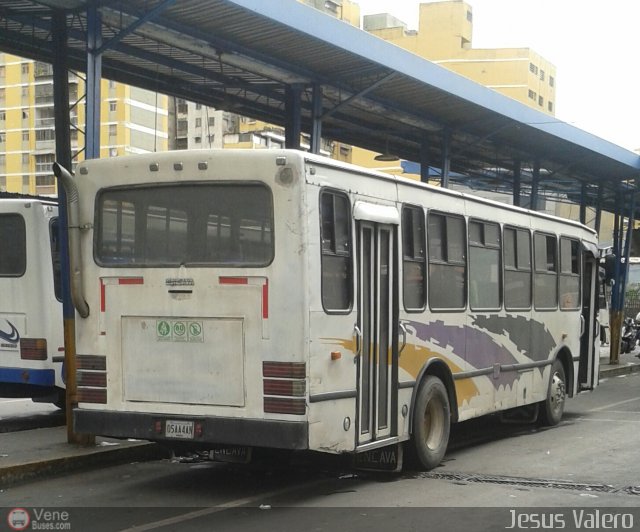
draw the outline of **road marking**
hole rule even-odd
[[[288,492],[295,491],[326,482],[329,479],[320,479],[305,483],[280,489],[250,497],[233,500],[214,507],[204,509],[186,513],[181,515],[146,524],[124,529],[119,532],[141,532],[158,529],[166,526],[178,524],[205,516],[225,511],[229,509],[257,503],[259,501],[265,501]]]
[[[25,402],[29,402],[33,401],[29,398],[25,398],[23,399],[16,399],[4,400],[0,400],[0,405],[5,404],[12,403]]]
[[[640,397],[636,397],[636,398],[629,399],[624,401],[613,403],[599,407],[588,410],[588,412],[595,412],[605,410],[609,408],[637,401],[640,401]]]

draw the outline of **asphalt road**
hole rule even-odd
[[[166,460],[128,464],[33,481],[0,491],[0,507],[45,508],[69,511],[68,522],[72,530],[110,531],[115,530],[376,530],[403,529],[430,530],[492,530],[508,528],[522,513],[541,512],[568,525],[574,523],[573,509],[595,509],[635,518],[634,527],[640,526],[640,514],[633,514],[640,505],[640,465],[638,459],[640,416],[640,373],[604,380],[595,392],[570,399],[563,422],[550,430],[527,424],[501,424],[493,417],[458,425],[443,465],[432,472],[406,471],[401,474],[375,474],[353,470],[344,461],[322,455],[295,456],[292,463],[280,462],[276,455],[258,465],[244,466],[187,460]],[[0,514],[0,528],[5,521]]]

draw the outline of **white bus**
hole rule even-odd
[[[348,165],[297,151],[176,151],[171,152],[82,162],[74,179],[57,166],[56,170],[73,200],[69,206],[70,242],[77,324],[78,409],[74,413],[76,431],[112,436],[139,438],[198,449],[270,447],[344,453],[395,463],[405,443],[426,469],[437,466],[446,451],[451,423],[531,404],[549,426],[560,422],[566,397],[597,386],[598,362],[595,345],[598,250],[595,233],[580,224]]]
[[[63,409],[65,404],[65,385],[63,377],[64,340],[61,295],[58,228],[58,209],[56,200],[44,198],[2,197],[0,204],[0,397],[31,398],[37,402],[51,402]]]

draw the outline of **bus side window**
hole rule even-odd
[[[530,308],[532,303],[531,236],[528,230],[505,227],[504,232],[504,301],[506,310],[525,310]]]
[[[563,310],[576,310],[580,308],[580,244],[578,240],[560,237],[560,270],[559,285],[560,307]]]
[[[498,224],[478,221],[469,221],[469,301],[471,310],[498,310],[501,305],[500,289],[501,285],[501,254],[500,229]]]
[[[425,217],[422,209],[417,207],[404,206],[402,213],[403,257],[403,297],[405,309],[409,311],[422,311],[426,305],[426,289],[425,238]]]
[[[465,220],[462,216],[447,215],[430,212],[428,216],[429,292],[429,304],[432,309],[440,309],[461,310],[466,306],[466,258],[465,254],[466,242]]]
[[[352,274],[351,217],[349,200],[345,194],[332,191],[323,191],[320,196],[321,240],[322,301],[324,309],[329,312],[334,311],[345,311],[350,309],[352,305]]]
[[[0,250],[0,276],[20,277],[26,272],[26,230],[24,218],[18,214],[5,214],[0,216]]]
[[[50,224],[50,240],[53,271],[54,295],[58,301],[62,301],[62,291],[61,268],[59,232],[59,227],[58,218],[53,218]]]
[[[558,302],[558,287],[557,246],[556,237],[552,235],[537,233],[534,236],[534,257],[535,265],[534,288],[534,300],[536,309],[553,309],[557,308]]]

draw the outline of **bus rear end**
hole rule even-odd
[[[211,449],[235,446],[303,449],[308,446],[305,399],[307,371],[305,344],[306,316],[291,310],[305,305],[305,274],[300,215],[301,187],[295,177],[297,167],[271,151],[246,155],[227,150],[220,152],[172,153],[83,162],[75,179],[79,192],[80,257],[71,257],[81,265],[83,295],[90,315],[76,320],[78,403],[74,416],[76,432],[158,440],[174,448]],[[275,297],[272,286],[287,287],[286,297]]]
[[[57,206],[54,202],[25,197],[0,199],[0,302],[0,397],[29,398],[39,402],[52,402],[61,408],[65,405],[63,371],[64,349],[62,311],[60,293]]]

